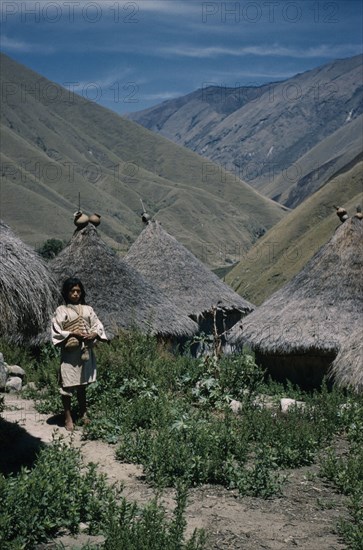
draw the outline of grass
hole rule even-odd
[[[362,528],[361,506],[362,500],[362,437],[363,429],[362,398],[325,385],[307,394],[291,384],[284,386],[266,378],[249,351],[217,360],[212,357],[194,358],[188,355],[173,355],[160,348],[155,338],[135,333],[123,333],[118,339],[97,348],[98,380],[88,390],[89,414],[93,422],[84,428],[83,437],[91,439],[99,439],[116,444],[116,458],[123,462],[142,464],[147,482],[158,490],[170,486],[183,489],[207,483],[237,489],[241,494],[269,500],[283,494],[287,470],[317,463],[323,476],[335,489],[349,495],[349,519],[341,520],[338,529],[350,548],[357,550]],[[59,413],[61,409],[55,375],[59,358],[52,349],[45,347],[34,360],[28,372],[29,381],[33,378],[42,391],[32,390],[28,394],[36,399],[39,412]],[[278,408],[279,399],[287,395],[305,402],[304,408],[292,408],[284,415]],[[340,457],[333,453],[336,437],[348,437],[350,448],[349,455]],[[229,405],[232,399],[240,401],[239,413],[233,413]],[[262,407],[258,398],[262,394],[269,397],[270,407]],[[120,535],[120,527],[112,526],[112,536],[129,537],[130,533]],[[162,511],[154,509],[155,522],[161,521]]]

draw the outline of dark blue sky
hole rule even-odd
[[[164,100],[188,93],[209,83],[228,86],[253,85],[284,79],[339,58],[349,57],[362,52],[362,4],[360,0],[338,0],[330,1],[308,0],[274,0],[207,2],[196,0],[99,0],[9,1],[1,0],[2,37],[1,49],[13,58],[47,77],[121,114],[149,107]]]

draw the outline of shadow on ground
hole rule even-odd
[[[64,415],[62,414],[57,414],[48,418],[46,421],[47,424],[52,426],[63,427],[65,426],[64,417]]]
[[[0,417],[0,473],[6,475],[17,474],[22,467],[32,467],[40,450],[46,445],[41,439],[33,436],[18,424],[13,422],[9,422]]]

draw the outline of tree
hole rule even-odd
[[[58,255],[65,246],[65,245],[64,241],[58,239],[53,238],[46,240],[37,250],[38,254],[40,254],[43,258],[47,259],[51,259]]]

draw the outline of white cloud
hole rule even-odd
[[[120,86],[126,85],[131,83],[132,79],[132,75],[133,71],[130,69],[126,69],[121,67],[118,69],[113,69],[110,73],[103,76],[92,79],[77,82],[77,85],[82,88],[92,85],[105,89],[108,88],[111,90],[118,84]]]
[[[148,11],[169,14],[189,15],[195,13],[202,13],[202,2],[193,2],[186,0],[136,0],[136,5],[137,3],[141,11]]]
[[[74,3],[70,0],[27,0],[26,5],[26,11],[38,11],[48,5],[52,5],[52,9],[64,10],[68,12],[78,12],[83,10],[88,7],[90,11],[98,8],[102,13],[119,11],[121,14],[127,12],[132,13],[153,12],[161,14],[169,14],[188,15],[196,13],[202,14],[202,2],[187,0],[75,0]],[[0,6],[4,1],[0,0]],[[19,8],[25,10],[24,6]],[[15,9],[15,13],[19,11]]]
[[[143,94],[141,98],[142,100],[149,101],[163,101],[176,98],[181,96],[185,94],[185,91],[176,91],[172,92],[168,91],[163,91],[159,92],[150,94]]]
[[[303,48],[297,48],[277,45],[278,44],[263,46],[246,46],[239,48],[235,48],[219,46],[208,46],[210,47],[184,45],[170,46],[158,49],[159,53],[169,55],[199,58],[213,58],[219,56],[231,56],[238,57],[244,55],[251,55],[267,57],[315,58],[322,57],[332,58],[355,55],[361,53],[363,47],[359,44],[341,44],[337,46],[327,45],[323,44],[315,47]]]
[[[234,85],[254,85],[253,79],[260,79],[283,80],[295,76],[297,71],[292,70],[290,71],[256,71],[252,70],[238,71],[240,70],[232,71],[220,71],[207,74],[205,80],[204,84],[208,81],[212,86],[214,82],[217,85],[223,85],[224,81],[234,82]],[[261,85],[260,80],[254,84]],[[244,80],[249,78],[249,84]],[[238,81],[243,79],[243,84]]]
[[[12,52],[38,53],[51,54],[55,52],[55,48],[52,46],[45,46],[42,44],[38,44],[27,42],[20,40],[13,39],[6,36],[1,36],[1,46],[4,50]]]

